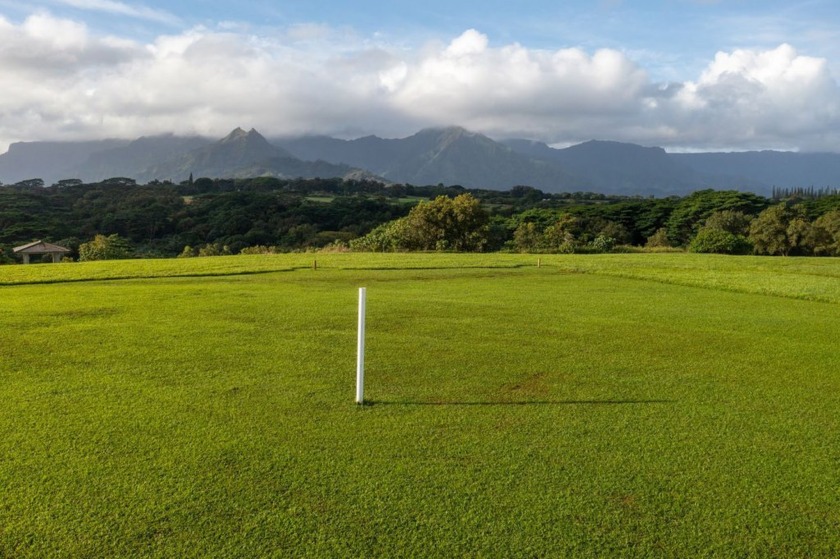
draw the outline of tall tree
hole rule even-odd
[[[753,216],[768,206],[768,200],[754,194],[735,191],[717,191],[709,189],[696,192],[682,199],[669,217],[667,225],[669,238],[673,244],[686,245],[699,229],[704,221],[717,211],[730,210],[742,212]]]
[[[840,256],[840,210],[833,210],[819,217],[813,224],[811,231],[811,240],[815,255]]]
[[[800,205],[791,206],[785,203],[781,203],[770,207],[761,212],[752,222],[750,226],[749,240],[753,243],[756,254],[776,255],[807,254],[812,251],[808,241],[811,237],[809,230],[810,224],[806,218],[804,208]]]
[[[488,214],[481,206],[480,201],[470,194],[462,194],[454,198],[439,196],[429,202],[422,202],[412,209],[406,219],[410,237],[408,244],[411,249],[426,250],[480,251],[487,245],[488,233],[487,226],[489,218]]]
[[[108,260],[132,258],[132,251],[128,241],[117,234],[107,236],[99,234],[91,241],[80,245],[79,250],[79,261]]]

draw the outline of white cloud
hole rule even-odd
[[[19,24],[0,19],[0,147],[17,140],[129,137],[165,132],[200,133],[220,137],[236,126],[254,127],[266,134],[318,133],[351,136],[373,133],[390,137],[410,134],[424,126],[457,124],[499,137],[525,136],[554,143],[568,143],[594,138],[622,140],[683,149],[763,148],[768,147],[836,150],[840,139],[840,93],[825,60],[801,55],[789,44],[766,50],[739,50],[719,53],[699,76],[669,84],[654,83],[645,69],[618,50],[534,50],[517,43],[495,46],[480,32],[470,29],[446,44],[429,44],[415,51],[322,26],[300,26],[270,35],[258,35],[230,25],[220,30],[196,28],[141,44],[114,37],[97,37],[82,24],[40,13]]]
[[[147,7],[140,5],[134,5],[113,0],[54,0],[55,3],[64,5],[83,10],[102,12],[161,23],[168,24],[175,24],[179,21],[177,17],[168,12]]]
[[[434,124],[456,123],[501,135],[517,132],[534,134],[547,137],[574,131],[567,128],[574,121],[599,121],[607,117],[620,117],[639,113],[642,92],[648,83],[646,73],[617,51],[604,49],[590,55],[579,49],[566,49],[554,52],[530,50],[517,44],[491,49],[486,38],[471,29],[454,40],[451,44],[419,61],[408,70],[400,87],[395,89],[391,102],[403,113]]]
[[[716,145],[758,145],[810,149],[837,150],[840,137],[835,131],[840,123],[840,90],[831,75],[826,60],[801,55],[790,45],[785,44],[767,51],[737,50],[731,53],[718,53],[696,82],[687,82],[681,92],[674,98],[673,117],[685,134],[685,144]]]
[[[47,14],[36,14],[28,18],[18,27],[0,17],[0,83],[17,84],[22,87],[27,86],[27,80],[50,82],[74,75],[78,72],[89,72],[99,67],[112,65],[134,57],[141,49],[134,43],[116,38],[92,38],[84,25],[70,21],[55,18]],[[0,103],[1,107],[13,99],[4,98]]]

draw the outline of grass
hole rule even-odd
[[[523,255],[329,255],[257,256],[0,268],[0,402],[0,557],[453,557],[690,557],[835,557],[840,555],[840,387],[836,342],[840,327],[840,261],[833,259],[718,258],[695,255],[541,256]],[[368,287],[367,406],[353,405],[356,295],[359,285]]]
[[[258,255],[204,258],[73,263],[57,267],[48,265],[8,266],[0,268],[0,286],[119,279],[230,276],[312,269],[316,265],[320,270],[449,269],[478,268],[526,268],[540,265],[563,272],[613,276],[719,290],[770,295],[826,302],[840,303],[840,266],[835,258],[787,258],[739,257],[678,253],[589,255],[475,254],[403,254],[297,253],[282,255]]]

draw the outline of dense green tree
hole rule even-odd
[[[709,189],[695,192],[680,200],[669,217],[667,224],[668,237],[673,244],[679,246],[687,245],[702,225],[713,213],[725,210],[737,211],[753,216],[766,207],[768,203],[767,199],[751,193],[732,191],[718,191]]]
[[[503,249],[512,238],[512,233],[508,219],[499,214],[491,215],[487,227],[487,235],[488,241],[485,251],[498,251]]]
[[[713,227],[704,227],[698,233],[689,245],[689,251],[699,253],[736,254],[749,254],[753,249],[752,245],[744,235],[737,235],[725,230]]]
[[[749,237],[757,254],[782,255],[787,255],[791,248],[787,236],[787,228],[789,220],[788,209],[783,203],[766,209],[758,215],[751,225]]]
[[[810,230],[810,224],[805,216],[805,210],[803,206],[799,205],[792,206],[786,203],[782,203],[770,207],[761,212],[751,223],[750,228],[749,239],[753,244],[757,254],[777,255],[804,254],[811,252],[809,241],[812,237]]]
[[[532,187],[519,185],[521,186],[514,186],[509,193],[511,198],[524,201],[530,203],[536,203],[541,201],[545,198],[545,194],[540,190]]]
[[[683,198],[649,198],[612,196],[586,192],[550,194],[523,185],[507,192],[446,186],[385,185],[365,180],[252,178],[246,179],[196,179],[192,185],[154,181],[142,187],[129,178],[118,177],[98,183],[86,184],[71,178],[46,187],[34,180],[0,187],[0,242],[11,247],[36,239],[90,239],[97,235],[116,235],[131,242],[138,255],[175,256],[187,245],[197,247],[219,243],[234,252],[250,246],[272,246],[284,251],[342,243],[378,231],[369,240],[384,250],[498,250],[505,247],[533,251],[597,251],[618,243],[644,244],[648,238],[663,245],[657,232],[665,226],[671,239],[666,242],[686,244],[705,228],[725,230],[737,236],[744,233],[745,222],[769,204],[766,199],[741,192],[702,191]],[[799,201],[805,213],[786,221],[787,254],[836,254],[830,219],[820,217],[840,208],[840,196],[828,193]],[[468,193],[480,219],[471,239],[457,219],[446,220],[457,211],[432,211],[439,205],[455,206],[454,199]],[[407,216],[412,210],[415,215],[392,226],[378,227]],[[415,202],[405,197],[425,200],[413,211]]]
[[[740,211],[730,210],[719,210],[711,214],[704,222],[703,228],[724,231],[732,234],[746,236],[749,232],[749,227],[753,217],[746,214]]]
[[[833,256],[840,256],[840,210],[833,210],[817,218],[813,224],[811,232],[811,244],[816,255]]]
[[[752,217],[735,210],[721,210],[713,213],[709,216],[690,243],[688,247],[690,251],[698,253],[738,254],[748,254],[753,251],[753,246],[746,237]]]
[[[637,200],[615,203],[616,210],[610,218],[622,223],[627,229],[630,234],[630,244],[643,244],[660,229],[665,227],[670,216],[678,202],[678,198],[670,197],[671,198]]]
[[[380,225],[364,236],[350,241],[349,245],[352,250],[367,252],[389,252],[413,250],[406,242],[410,235],[410,227],[407,218],[401,218]]]
[[[664,248],[673,247],[668,237],[667,230],[665,227],[659,229],[652,235],[647,238],[645,246],[649,248]]]
[[[813,238],[813,227],[811,223],[805,216],[804,210],[800,215],[794,216],[790,221],[787,228],[787,236],[793,253],[803,255],[812,254],[814,248],[812,244]]]
[[[587,244],[585,248],[588,252],[603,253],[607,253],[612,251],[616,244],[615,238],[604,235],[599,235]]]
[[[137,186],[135,179],[128,177],[112,177],[101,181],[100,184],[107,187],[122,186]]]
[[[809,218],[814,219],[820,216],[835,210],[840,210],[840,193],[836,193],[836,194],[820,197],[816,199],[803,201],[803,204],[807,207]]]
[[[617,244],[629,244],[631,241],[631,234],[623,224],[612,221],[608,221],[603,228],[599,231],[599,236],[608,237],[614,239]]]
[[[385,251],[402,250],[447,250],[468,252],[484,250],[488,242],[488,215],[476,198],[469,194],[464,194],[451,198],[441,195],[429,202],[421,202],[412,209],[406,217],[378,226],[365,236],[350,243],[351,248],[355,250]]]
[[[117,234],[107,236],[99,234],[92,240],[79,246],[79,261],[110,260],[132,258],[133,252],[128,241]]]
[[[543,233],[543,242],[542,247],[550,252],[573,253],[577,245],[577,241],[582,231],[580,219],[568,213],[564,213],[559,215],[555,222],[548,226]]]
[[[62,179],[53,184],[52,186],[58,188],[64,188],[83,185],[83,181],[79,179]]]
[[[525,252],[573,253],[579,250],[590,252],[610,252],[618,242],[625,242],[630,237],[625,228],[619,223],[598,217],[590,219],[581,218],[566,211],[556,215],[553,221],[542,229],[535,221],[521,222],[514,232],[512,245],[517,251]]]
[[[409,248],[417,250],[448,250],[470,252],[482,251],[486,247],[488,236],[487,226],[489,217],[477,199],[470,194],[462,194],[453,198],[439,196],[428,202],[421,202],[411,210],[406,218],[409,238],[407,244]]]
[[[12,186],[16,188],[23,189],[40,189],[44,187],[44,183],[43,179],[39,178],[29,179],[23,180],[13,184]]]
[[[514,230],[522,223],[534,223],[538,231],[542,231],[547,227],[556,221],[558,213],[557,209],[541,208],[531,208],[513,215],[511,218],[512,229]]]
[[[10,264],[15,262],[13,255],[13,247],[10,246],[0,245],[0,264]]]
[[[543,235],[535,222],[522,222],[516,229],[513,236],[513,245],[516,250],[520,252],[529,252],[538,250],[543,245]]]

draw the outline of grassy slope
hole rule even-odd
[[[840,387],[836,339],[840,329],[838,260],[725,258],[672,255],[545,257],[536,269],[534,256],[318,255],[319,271],[311,271],[312,255],[0,268],[0,293],[0,488],[0,557],[89,556],[523,556],[840,556]],[[356,287],[368,286],[368,391],[373,406],[352,405]],[[54,284],[66,276],[157,278]],[[271,272],[220,277],[215,273]]]

